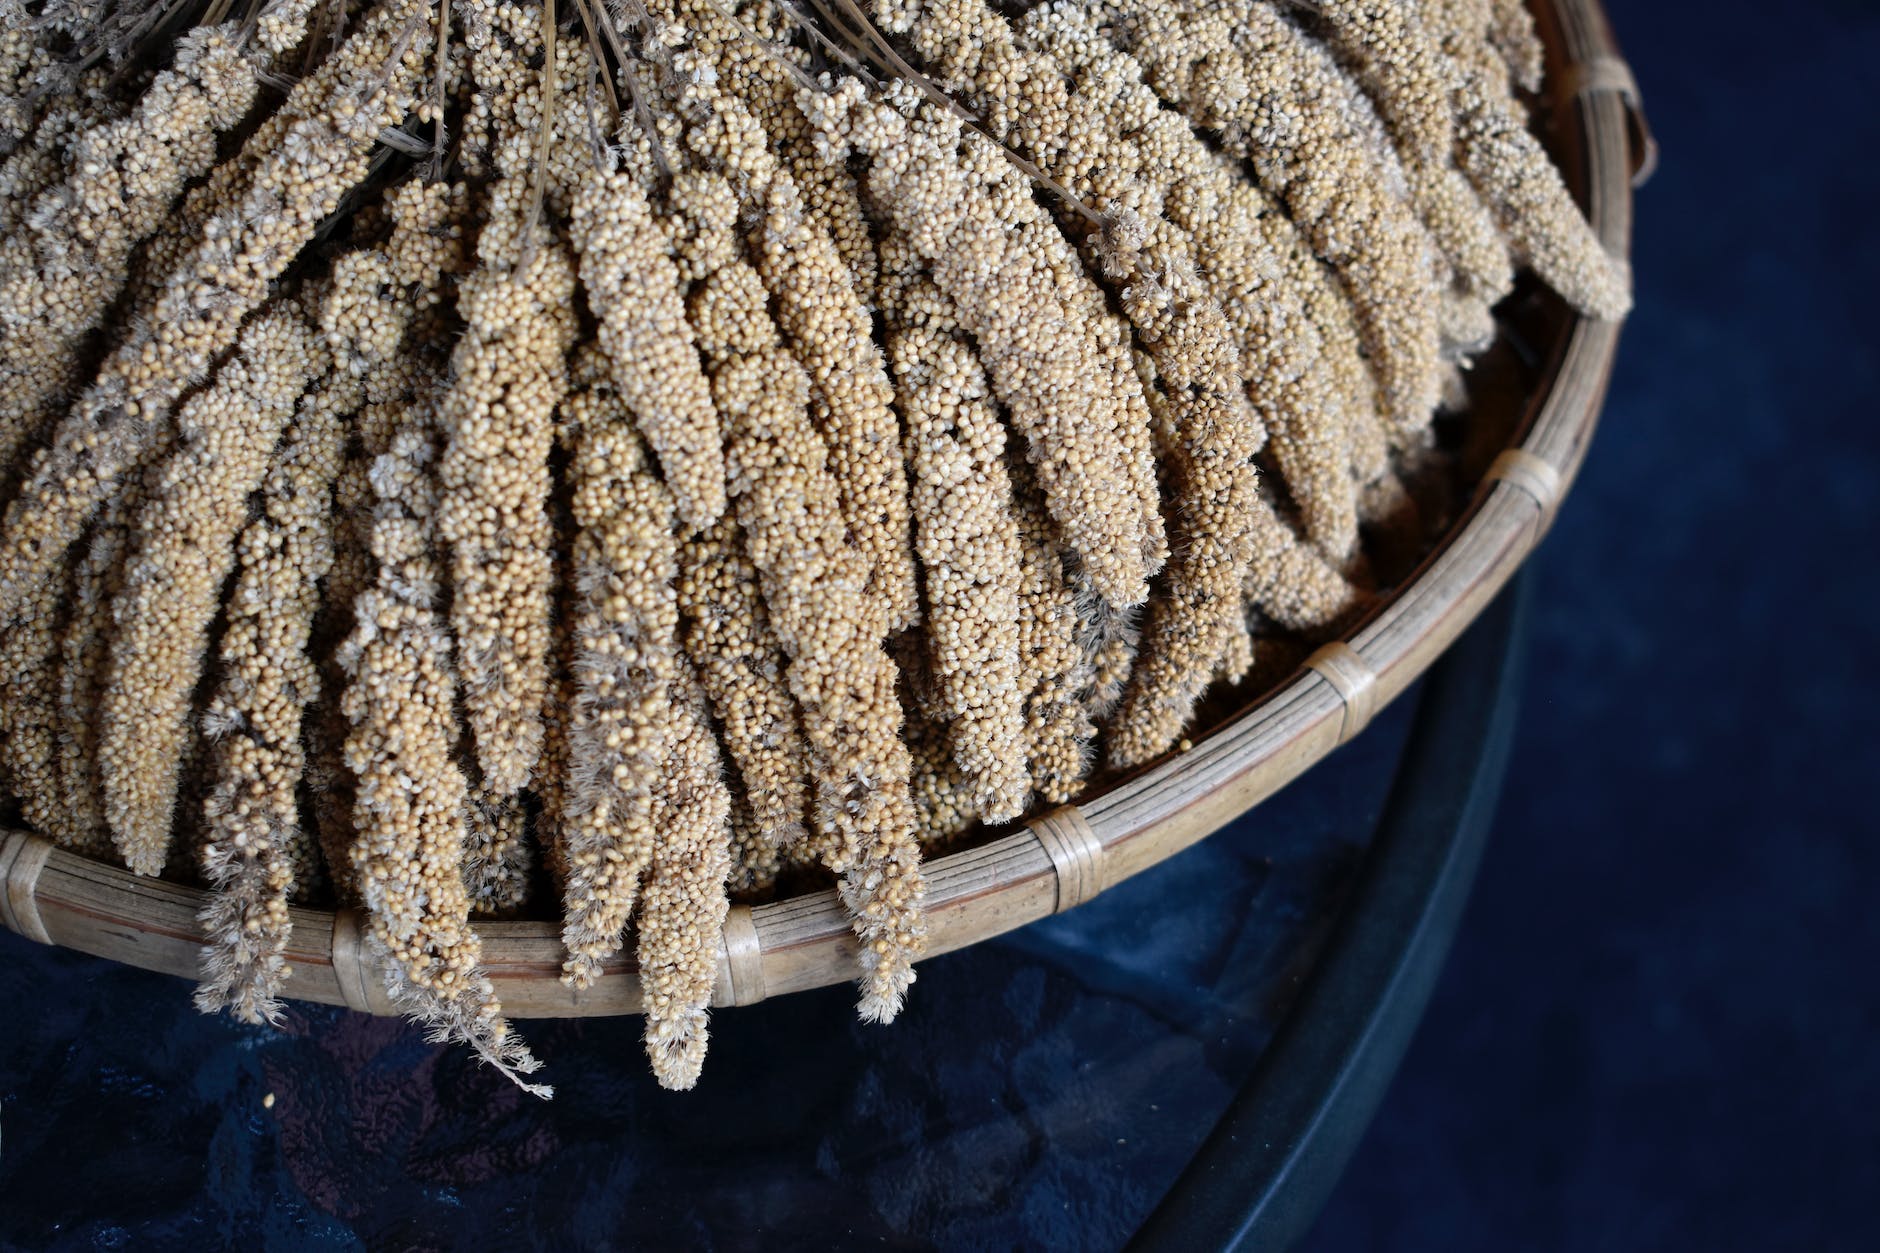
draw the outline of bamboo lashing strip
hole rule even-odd
[[[53,943],[37,908],[36,891],[39,876],[53,850],[51,842],[22,832],[8,832],[0,842],[0,924],[28,939],[44,944]]]
[[[335,913],[332,934],[331,962],[344,1003],[352,1010],[383,1016],[395,1015],[397,1011],[386,985],[385,972],[368,945],[364,914],[356,909],[341,909]]]
[[[1104,889],[1104,849],[1101,841],[1081,811],[1075,805],[1067,805],[1044,815],[1029,824],[1029,829],[1036,836],[1052,863],[1056,873],[1057,898],[1054,912],[1061,913],[1087,901]]]
[[[1636,102],[1639,94],[1635,78],[1628,64],[1621,58],[1608,54],[1598,54],[1564,67],[1558,86],[1559,93],[1568,98],[1600,91],[1613,91],[1625,97],[1629,102]]]
[[[1620,97],[1628,113],[1634,142],[1637,148],[1632,176],[1633,186],[1639,186],[1650,178],[1658,162],[1658,146],[1643,111],[1642,99],[1634,75],[1627,62],[1615,55],[1602,53],[1565,66],[1555,86],[1557,99],[1568,101],[1602,92],[1612,92]]]
[[[1375,670],[1348,644],[1341,641],[1327,644],[1312,654],[1304,665],[1325,679],[1342,701],[1341,724],[1338,743],[1342,745],[1361,733],[1376,712],[1378,701]]]
[[[1537,540],[1550,526],[1561,496],[1561,475],[1549,462],[1521,448],[1509,448],[1500,453],[1491,464],[1484,477],[1484,489],[1498,482],[1507,482],[1533,499],[1539,509],[1539,520],[1534,532]]]
[[[730,1004],[740,1006],[757,1003],[766,999],[767,993],[762,961],[761,941],[754,922],[753,910],[747,905],[733,904],[727,914],[721,938],[722,962],[721,980],[728,988]]]

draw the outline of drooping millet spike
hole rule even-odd
[[[203,1006],[266,1021],[291,990],[288,902],[357,907],[396,1004],[518,1079],[533,1069],[486,972],[477,919],[558,913],[570,994],[638,966],[649,1062],[663,1085],[690,1087],[702,1064],[730,902],[831,879],[853,927],[863,1018],[894,1017],[928,938],[921,854],[1058,803],[1178,745],[1213,683],[1278,675],[1357,613],[1448,509],[1438,403],[1467,421],[1464,371],[1496,333],[1495,308],[1524,266],[1585,314],[1619,317],[1631,296],[1526,123],[1542,50],[1521,0],[1063,0],[1023,6],[984,0],[450,0],[374,0],[337,27],[314,0],[272,0],[145,21],[144,2],[26,7],[0,0],[0,784],[23,821],[71,850],[206,882]]]

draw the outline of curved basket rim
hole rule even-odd
[[[1361,730],[1372,714],[1404,691],[1487,605],[1541,539],[1585,456],[1606,390],[1621,324],[1573,316],[1565,320],[1509,449],[1502,453],[1447,536],[1391,597],[1286,681],[1191,745],[1062,808],[1035,816],[1005,836],[928,861],[928,958],[987,939],[1074,905],[1177,853],[1255,806]],[[59,849],[29,832],[0,831],[0,924],[34,940],[193,980],[199,977],[203,890],[149,878]],[[1568,184],[1582,194],[1599,239],[1613,255],[1629,256],[1633,179],[1647,155],[1637,139],[1646,133],[1634,92],[1597,0],[1546,0],[1537,13],[1550,56],[1548,81]],[[853,937],[837,894],[830,888],[753,907],[734,905],[721,941],[716,1005],[738,1005],[854,978]],[[576,992],[559,983],[563,955],[558,923],[480,922],[486,966],[507,1013],[519,1019],[629,1014],[641,1008],[637,970],[623,955],[587,990]],[[354,911],[292,910],[289,997],[380,1014],[395,1013]]]

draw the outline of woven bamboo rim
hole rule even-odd
[[[1552,343],[1515,443],[1494,461],[1458,525],[1404,586],[1343,639],[1320,649],[1292,679],[1185,750],[1074,804],[1036,817],[1010,835],[928,862],[928,956],[955,950],[1069,908],[1186,848],[1258,804],[1365,727],[1371,716],[1405,690],[1474,620],[1544,535],[1592,437],[1617,345],[1619,324],[1573,317]],[[199,977],[202,890],[148,878],[55,848],[37,835],[0,831],[0,924],[32,940],[191,979]],[[1632,79],[1596,0],[1538,0],[1537,13],[1550,58],[1548,81],[1562,167],[1609,253],[1629,255],[1633,188],[1656,160]],[[852,979],[856,962],[847,916],[833,889],[730,911],[721,941],[715,1005],[739,1005]],[[556,922],[480,922],[485,965],[507,1013],[521,1018],[617,1015],[640,1011],[638,970],[624,955],[585,992],[559,983],[563,950]],[[294,998],[378,1014],[395,1013],[357,911],[294,910],[288,991]]]

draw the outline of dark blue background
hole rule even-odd
[[[1875,428],[1880,189],[1880,12],[1870,3],[1613,0],[1613,19],[1644,89],[1665,162],[1639,201],[1638,292],[1602,430],[1579,484],[1539,557],[1528,696],[1500,819],[1449,966],[1398,1081],[1308,1245],[1323,1250],[1835,1249],[1880,1247],[1880,987],[1872,775],[1880,766],[1874,557],[1880,454]],[[926,967],[904,1023],[884,1032],[851,1023],[844,989],[800,996],[722,1020],[700,1091],[664,1095],[646,1079],[633,1023],[533,1024],[526,1029],[563,1093],[545,1108],[407,1027],[319,1009],[297,1010],[282,1036],[194,1016],[181,983],[0,939],[0,1247],[523,1247],[864,1242],[892,1247],[1111,1247],[1143,1217],[1250,1065],[1296,974],[1274,955],[1310,951],[1317,919],[1347,884],[1403,725],[1400,712],[1247,822],[1070,916]]]
[[[1880,770],[1880,602],[1873,565],[1880,534],[1880,228],[1880,6],[1855,0],[1784,3],[1609,0],[1614,26],[1640,81],[1665,160],[1639,199],[1634,254],[1639,290],[1600,435],[1576,490],[1540,556],[1528,698],[1499,821],[1444,979],[1392,1092],[1310,1243],[1312,1249],[1870,1249],[1880,1246],[1880,830],[1873,787]]]

